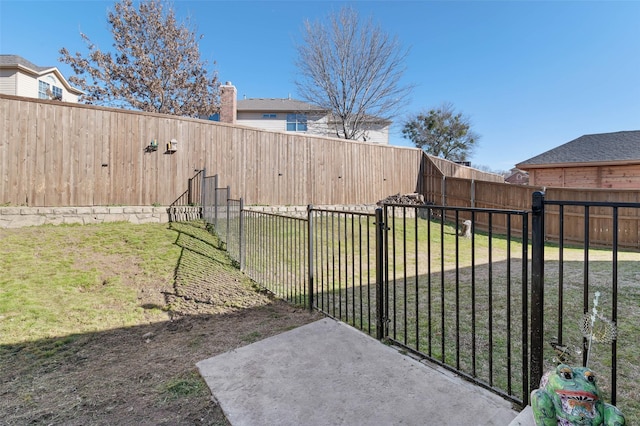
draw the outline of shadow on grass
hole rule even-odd
[[[177,224],[171,228],[178,232],[175,244],[182,248],[176,267],[173,291],[165,294],[166,305],[141,299],[137,309],[157,311],[148,316],[149,323],[0,345],[0,423],[12,425],[37,424],[93,425],[130,424],[196,424],[229,425],[219,407],[212,402],[209,390],[195,368],[197,362],[305,324],[318,319],[319,315],[298,309],[256,290],[256,286],[234,267],[224,252],[215,245],[217,240],[197,224]],[[159,284],[144,290],[157,292],[166,287]]]

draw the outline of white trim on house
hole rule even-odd
[[[252,98],[250,99],[242,99],[237,101],[237,124],[273,131],[297,132],[314,135],[330,137],[339,137],[338,130],[328,111],[305,102],[289,98]],[[360,140],[368,142],[384,144],[389,144],[389,129],[391,122],[386,120],[371,120],[370,128]],[[290,119],[295,115],[306,117],[306,127],[304,123],[304,119],[295,121]]]
[[[71,86],[56,67],[40,67],[35,65],[23,58],[17,55],[8,55],[0,54],[0,93],[33,98],[50,99],[55,99],[67,102],[77,103],[79,96],[84,93],[80,90]]]

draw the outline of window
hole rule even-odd
[[[61,88],[56,86],[52,86],[52,91],[53,99],[56,100],[62,100],[62,90]]]
[[[219,122],[220,120],[220,113],[216,113],[209,115],[208,119],[211,121],[214,121]]]
[[[38,98],[43,99],[49,99],[49,89],[50,87],[48,83],[39,80]]]
[[[276,118],[276,114],[272,113],[266,114],[267,113],[263,114],[262,118],[265,119],[274,119]]]
[[[302,132],[307,131],[307,118],[306,114],[287,114],[287,124],[286,131],[295,131]]]

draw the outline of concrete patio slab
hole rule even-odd
[[[235,426],[278,425],[304,425],[308,426],[343,425],[508,425],[518,414],[507,401],[442,369],[437,369],[411,358],[347,325],[330,319],[323,319],[318,321],[197,363],[199,370],[228,419]]]

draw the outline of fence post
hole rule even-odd
[[[218,231],[217,227],[218,225],[218,199],[217,195],[218,181],[218,174],[214,175],[214,186],[213,190],[214,206],[214,219],[213,223],[217,233]]]
[[[313,207],[310,203],[307,207],[307,232],[308,236],[307,240],[308,256],[308,298],[309,310],[312,311],[314,304],[314,262],[313,239],[313,234],[314,230],[313,228],[312,211]]]
[[[532,194],[532,252],[531,275],[531,318],[530,339],[531,343],[530,362],[530,392],[538,388],[542,376],[543,360],[544,320],[544,192],[537,191]]]
[[[244,233],[243,231],[244,227],[243,212],[244,205],[242,196],[239,200],[239,235],[238,240],[239,262],[240,270],[244,272],[244,263],[243,248],[244,250],[243,237]]]
[[[200,202],[203,207],[205,203],[205,193],[206,173],[206,167],[203,167],[201,171],[201,191],[200,198],[201,198]]]
[[[375,242],[376,246],[376,339],[381,340],[385,337],[384,328],[384,290],[384,232],[386,224],[384,222],[382,208],[375,208],[375,214],[376,236]]]
[[[474,208],[475,208],[475,180],[473,179],[472,178],[470,183],[471,187],[471,207]]]
[[[225,242],[227,245],[228,248],[229,246],[230,230],[230,206],[229,202],[230,196],[230,186],[227,186],[226,191],[226,235]]]
[[[441,186],[441,205],[444,206],[446,205],[446,176],[443,175],[442,177]]]

